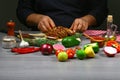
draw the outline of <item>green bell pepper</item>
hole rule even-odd
[[[67,47],[71,47],[76,46],[80,44],[80,41],[76,39],[76,38],[72,36],[69,36],[62,39],[62,43],[67,49]]]
[[[93,49],[96,54],[99,50],[99,47],[97,42],[93,43],[91,43],[84,45],[84,49],[89,46],[92,46]]]

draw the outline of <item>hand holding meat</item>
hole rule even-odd
[[[55,37],[59,38],[63,38],[67,36],[69,36],[75,34],[71,29],[66,28],[62,26],[57,26],[59,27],[55,27],[49,31],[45,33],[47,36]]]
[[[78,18],[76,19],[75,19],[70,29],[74,31],[75,32],[82,32],[86,30],[87,30],[88,26],[88,22],[82,19]]]
[[[52,29],[55,25],[55,24],[52,19],[48,16],[42,15],[39,21],[38,25],[38,29],[42,31],[42,32],[46,32]]]

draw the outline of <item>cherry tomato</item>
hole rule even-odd
[[[68,55],[68,59],[73,59],[74,58],[74,54],[73,53],[69,53]]]
[[[65,51],[68,53],[70,53],[75,54],[75,50],[71,48],[69,48]]]
[[[67,55],[68,53],[68,58],[70,59],[74,58],[75,52],[76,51],[71,48],[70,48],[66,50]]]
[[[59,53],[65,50],[59,49],[55,51],[55,55],[58,56]]]

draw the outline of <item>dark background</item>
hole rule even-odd
[[[7,21],[12,20],[16,22],[16,28],[14,29],[18,30],[19,29],[24,30],[28,30],[26,27],[19,22],[16,16],[16,8],[18,0],[0,0],[0,30],[6,30],[6,25],[5,25]],[[114,23],[117,25],[118,25],[119,28],[120,24],[120,8],[119,10],[120,6],[120,3],[119,5],[120,1],[120,0],[114,0],[116,1],[112,0],[108,0],[108,2],[109,14],[112,14],[114,19]],[[120,31],[120,28],[119,29]]]

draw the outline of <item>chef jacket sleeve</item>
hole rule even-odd
[[[95,17],[96,19],[97,25],[103,24],[102,23],[106,18],[108,14],[107,0],[90,0],[91,2],[90,1],[91,5],[90,3],[91,11],[90,10],[89,14]]]
[[[16,10],[16,14],[18,18],[22,23],[26,25],[26,19],[28,16],[29,15],[33,13],[34,13],[34,9],[33,6],[34,0],[19,0],[18,5]]]

